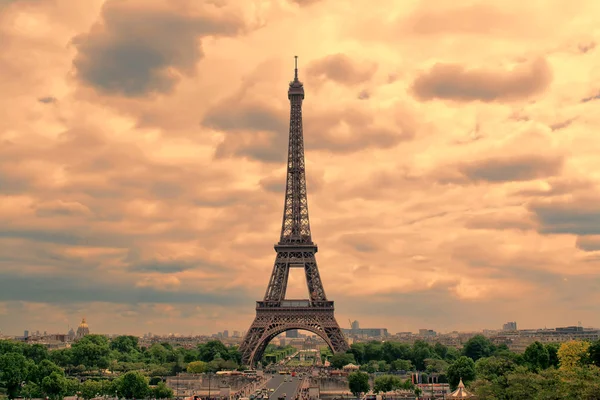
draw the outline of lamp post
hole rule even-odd
[[[211,374],[210,372],[206,374],[208,374],[208,381],[209,385],[208,392],[208,399],[210,399],[211,391]]]

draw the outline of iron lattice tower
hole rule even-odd
[[[318,248],[312,240],[309,220],[306,183],[303,133],[302,124],[302,104],[304,97],[304,88],[298,77],[297,58],[296,56],[295,77],[289,84],[288,97],[290,101],[290,123],[286,187],[283,219],[280,240],[274,247],[277,254],[269,283],[263,301],[258,301],[256,307],[256,317],[246,334],[240,347],[243,365],[253,365],[261,359],[267,345],[274,337],[288,330],[299,329],[311,331],[322,338],[334,353],[349,350],[348,345],[334,316],[334,302],[327,299],[319,273],[315,256]],[[309,300],[286,300],[285,298],[290,268],[304,268],[309,296]]]

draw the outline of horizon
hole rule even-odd
[[[294,55],[298,55],[298,74],[306,92],[303,114],[308,201],[313,241],[320,246],[316,257],[327,298],[335,302],[335,316],[341,328],[356,319],[365,327],[387,328],[390,333],[431,329],[441,332],[499,329],[509,320],[521,326],[600,326],[600,182],[599,141],[600,69],[600,3],[585,0],[564,10],[556,0],[537,7],[512,0],[499,3],[442,0],[433,11],[417,0],[385,0],[375,11],[367,0],[344,5],[330,0],[217,1],[173,3],[166,0],[91,0],[87,2],[10,0],[0,3],[0,41],[7,45],[0,57],[0,110],[0,173],[0,331],[20,336],[25,329],[55,331],[87,317],[91,332],[218,332],[236,326],[246,332],[255,316],[255,302],[263,299],[275,258],[273,247],[281,232],[289,124],[288,82],[294,78]],[[291,269],[287,298],[308,298],[303,272]]]

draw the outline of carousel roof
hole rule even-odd
[[[452,399],[459,398],[468,399],[474,397],[472,396],[474,395],[467,391],[463,382],[461,378],[458,386],[457,389],[448,396],[448,398]]]

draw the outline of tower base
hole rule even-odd
[[[244,337],[240,350],[243,364],[252,366],[261,360],[267,345],[274,337],[288,330],[296,329],[309,331],[321,337],[334,353],[347,351],[349,347],[334,316],[334,301],[326,301],[312,302],[308,300],[284,300],[277,302],[267,302],[263,301],[257,302],[256,316],[254,321]]]

